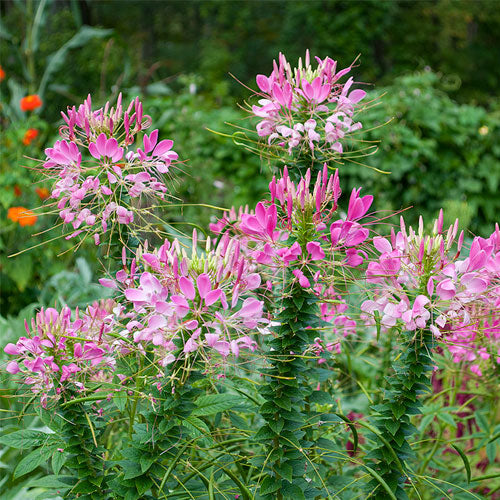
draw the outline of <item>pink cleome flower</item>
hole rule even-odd
[[[343,140],[350,134],[361,128],[361,123],[354,120],[354,115],[359,102],[365,97],[366,92],[362,90],[350,90],[354,82],[352,77],[344,84],[340,84],[339,80],[350,71],[351,66],[337,72],[337,62],[329,58],[321,59],[316,56],[317,68],[312,68],[309,51],[306,51],[305,66],[300,58],[298,67],[293,70],[283,54],[279,54],[278,63],[274,62],[271,76],[257,75],[256,81],[260,91],[256,94],[260,97],[259,104],[252,107],[252,113],[261,119],[256,128],[259,137],[267,137],[268,144],[276,144],[287,149],[290,155],[296,148],[304,146],[311,150],[320,149],[327,154],[338,155],[344,152]]]
[[[142,147],[133,148],[137,134],[150,126],[150,118],[143,115],[141,103],[137,97],[130,104],[127,110],[123,111],[121,93],[115,107],[105,104],[104,108],[93,110],[90,95],[78,109],[74,106],[62,114],[66,124],[60,130],[61,140],[56,141],[53,147],[45,149],[46,160],[43,164],[45,176],[54,180],[51,198],[56,201],[60,216],[64,223],[72,226],[74,231],[68,238],[74,237],[82,233],[93,235],[96,244],[100,243],[101,235],[116,223],[122,225],[133,224],[137,216],[141,217],[145,209],[137,208],[141,205],[130,200],[144,196],[155,197],[163,201],[168,190],[163,178],[179,155],[172,150],[173,142],[169,140],[158,141],[158,130],[154,130],[150,135],[144,134]]]

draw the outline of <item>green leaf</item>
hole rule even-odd
[[[47,439],[52,435],[43,432],[34,430],[27,429],[25,430],[21,430],[0,436],[0,444],[1,444],[17,449],[22,449],[40,445]]]
[[[43,463],[47,462],[49,458],[52,454],[55,448],[51,447],[46,447],[44,448],[37,448],[31,452],[20,461],[14,471],[14,477],[17,478],[30,472],[35,469]]]
[[[58,475],[62,467],[66,461],[69,457],[69,453],[63,451],[63,452],[56,450],[52,456],[52,468],[55,475]]]
[[[135,485],[137,489],[137,490],[141,496],[153,485],[153,481],[148,477],[139,477],[135,479]]]
[[[277,472],[285,479],[289,482],[291,483],[293,478],[293,469],[292,465],[287,462],[283,462],[285,463],[281,463],[279,467],[276,467],[276,472]]]
[[[10,260],[9,266],[5,270],[10,278],[16,283],[16,285],[20,291],[24,291],[30,280],[32,275],[33,267],[33,262],[32,257],[26,254],[22,254]]]
[[[276,436],[276,432],[275,434],[268,424],[264,425],[264,427],[263,425],[253,437],[254,440],[263,440],[272,439]]]
[[[211,415],[234,408],[236,406],[241,405],[241,399],[239,396],[231,394],[214,394],[212,395],[206,395],[199,397],[195,403],[198,408],[192,412],[192,416],[204,416]]]
[[[86,479],[81,479],[72,490],[73,493],[91,493],[95,492],[98,488],[88,480]]]
[[[463,451],[458,446],[451,443],[451,445],[459,454],[462,459],[464,466],[466,470],[467,480],[469,484],[471,480],[471,470],[469,461],[467,457]]]
[[[496,455],[496,443],[494,442],[489,442],[486,446],[486,451],[487,457],[491,465],[495,463]]]
[[[60,476],[50,475],[41,478],[37,478],[30,481],[29,484],[30,487],[55,488],[59,489],[66,488],[70,488],[78,480],[71,476]]]
[[[203,435],[210,436],[210,430],[206,423],[200,419],[196,417],[190,416],[182,422],[182,426],[188,429],[193,437],[197,437]]]
[[[139,462],[141,469],[143,473],[147,471],[151,466],[154,463],[155,459],[149,456],[144,456],[144,455],[140,457]]]
[[[398,403],[393,403],[392,402],[391,407],[392,412],[396,419],[399,419],[405,412],[405,406]]]
[[[127,396],[124,390],[116,393],[113,397],[113,402],[119,411],[123,412],[125,409],[127,402]]]
[[[311,395],[310,394],[309,399],[311,403],[324,404],[333,404],[334,402],[330,394],[327,393],[322,391],[313,391]]]
[[[268,422],[269,427],[277,434],[279,434],[282,430],[284,426],[284,420],[281,418],[277,419],[279,420],[272,420]]]
[[[438,419],[447,424],[453,427],[456,427],[456,424],[453,418],[449,413],[444,412],[442,413],[437,413],[436,415]]]
[[[307,499],[306,498],[303,491],[302,490],[298,485],[294,484],[285,484],[282,491],[282,492],[285,499],[303,500]]]
[[[138,463],[131,461],[127,460],[123,460],[119,462],[119,463],[123,469],[124,473],[124,479],[132,479],[134,478],[142,475],[142,471]]]
[[[291,401],[289,397],[283,396],[282,397],[274,399],[274,403],[280,407],[288,411],[292,410],[291,409]]]
[[[431,414],[429,415],[425,415],[422,419],[421,424],[420,422],[419,429],[420,431],[424,431],[430,423],[434,420],[435,416],[435,414]]]
[[[274,477],[270,476],[266,476],[261,484],[260,489],[260,494],[262,495],[266,495],[274,492],[281,488],[281,480],[279,480]]]
[[[400,426],[400,423],[397,421],[390,419],[388,419],[384,421],[386,427],[392,435],[395,435],[398,430]]]

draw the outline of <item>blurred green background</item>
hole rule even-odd
[[[39,187],[48,187],[37,172],[24,168],[37,166],[33,158],[43,158],[43,149],[56,140],[61,110],[79,103],[91,92],[95,106],[115,97],[121,90],[127,98],[140,95],[162,137],[174,139],[175,149],[186,163],[177,175],[178,196],[187,203],[205,203],[225,207],[256,202],[266,190],[268,174],[260,174],[260,160],[226,138],[209,132],[207,128],[232,134],[230,123],[250,128],[256,125],[240,107],[252,94],[244,85],[255,88],[255,74],[271,72],[273,59],[282,50],[293,65],[308,47],[313,55],[333,57],[343,68],[360,56],[353,74],[379,103],[363,114],[364,139],[381,141],[377,154],[361,159],[365,165],[392,172],[383,176],[368,168],[348,163],[341,168],[340,175],[344,193],[359,185],[375,196],[374,208],[383,214],[408,208],[405,218],[413,224],[421,213],[429,221],[443,206],[447,223],[458,217],[470,234],[489,235],[500,212],[500,107],[497,90],[500,85],[500,12],[498,0],[484,1],[185,1],[3,0],[0,4],[0,63],[5,74],[0,84],[1,96],[0,240],[1,316],[14,318],[28,305],[66,302],[73,307],[99,295],[92,283],[99,265],[95,248],[83,248],[78,263],[66,240],[59,238],[56,215],[41,216]],[[189,220],[205,228],[218,212],[187,206],[168,215],[172,225]],[[17,205],[33,209],[39,216],[35,226],[21,227],[7,218],[8,209]],[[21,112],[18,100],[28,94],[40,94],[44,106],[32,112]],[[28,145],[22,142],[29,127],[40,132]],[[51,242],[9,259],[10,255],[53,238]]]

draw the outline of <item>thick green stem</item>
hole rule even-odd
[[[430,374],[433,368],[432,363],[431,350],[433,346],[433,337],[431,332],[424,330],[416,332],[404,332],[404,351],[398,363],[395,367],[395,372],[388,380],[388,388],[382,403],[372,408],[379,414],[375,419],[375,425],[379,430],[382,437],[378,445],[367,457],[377,459],[376,470],[398,499],[407,499],[404,484],[410,476],[406,465],[407,461],[413,457],[413,452],[407,440],[416,430],[410,421],[410,416],[421,414],[421,405],[418,400],[419,394],[430,391]],[[386,493],[379,485],[372,498],[382,500],[386,498]],[[369,487],[374,488],[376,484],[370,483]]]
[[[317,298],[297,284],[290,270],[286,282],[281,312],[276,319],[280,324],[274,330],[274,337],[269,344],[268,361],[271,367],[265,371],[267,383],[259,390],[266,401],[260,409],[266,423],[256,435],[256,439],[264,441],[267,449],[265,455],[269,457],[266,466],[266,474],[261,484],[260,495],[267,499],[280,499],[297,498],[298,489],[302,494],[315,489],[310,480],[312,475],[310,460],[311,437],[304,427],[308,424],[305,409],[306,402],[313,391],[308,377],[309,367],[306,359],[301,355],[307,346],[313,342],[316,334],[315,328],[319,323],[319,313]]]

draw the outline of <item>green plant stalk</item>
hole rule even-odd
[[[267,376],[267,383],[261,387],[260,393],[266,401],[261,408],[261,413],[266,422],[257,433],[255,439],[264,441],[268,458],[266,472],[260,487],[260,495],[266,499],[280,499],[293,498],[293,488],[299,488],[302,492],[313,488],[305,478],[309,463],[308,451],[311,447],[309,432],[303,429],[308,420],[307,416],[308,397],[313,393],[308,376],[309,367],[307,360],[296,354],[301,354],[314,340],[316,333],[314,327],[319,321],[319,313],[317,298],[301,287],[289,269],[287,275],[281,313],[276,318],[280,325],[274,328],[274,337],[269,343],[267,357],[270,368],[264,371]]]
[[[177,466],[182,466],[182,457],[194,443],[196,439],[191,439],[181,424],[188,418],[195,407],[194,402],[202,391],[193,387],[193,383],[202,378],[201,371],[194,367],[189,367],[189,373],[184,375],[184,380],[175,384],[175,391],[170,392],[171,379],[167,374],[162,381],[162,390],[153,385],[151,392],[157,403],[156,407],[142,406],[138,394],[132,403],[130,422],[133,426],[129,436],[127,446],[122,453],[124,460],[118,462],[122,470],[110,484],[121,498],[141,499],[145,492],[139,490],[137,485],[147,484],[146,489],[150,488],[155,498],[166,497],[168,489],[164,487],[170,477],[176,477]],[[186,370],[183,361],[170,365],[170,374],[175,380],[177,370]],[[133,469],[140,463],[140,471]]]
[[[91,500],[106,500],[109,496],[105,467],[105,461],[103,457],[106,450],[99,444],[101,432],[96,432],[94,425],[89,425],[90,419],[83,404],[77,404],[57,411],[63,422],[61,428],[57,430],[66,444],[64,451],[72,455],[64,464],[78,480],[77,484],[68,492],[66,498],[71,498],[80,494],[87,494]]]
[[[410,422],[410,416],[421,414],[421,405],[418,400],[419,395],[430,390],[430,376],[433,368],[431,351],[434,342],[432,333],[428,330],[421,330],[414,332],[406,332],[402,333],[403,341],[403,352],[398,363],[394,367],[394,374],[387,379],[388,386],[382,403],[371,407],[377,414],[373,423],[380,433],[376,447],[366,456],[377,461],[375,468],[379,475],[390,487],[398,500],[408,499],[403,486],[407,479],[411,477],[406,464],[414,455],[407,439],[417,430]],[[379,486],[371,498],[378,500],[386,499],[386,494]],[[368,486],[373,488],[377,485],[372,482]]]

